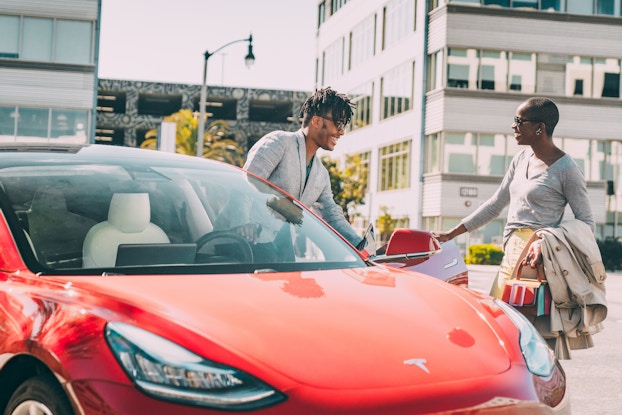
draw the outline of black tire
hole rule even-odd
[[[74,415],[74,412],[68,399],[61,386],[51,376],[45,375],[38,375],[24,381],[15,391],[11,397],[5,410],[3,415]]]

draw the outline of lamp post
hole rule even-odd
[[[197,139],[197,156],[201,157],[203,153],[204,143],[205,121],[206,110],[205,109],[206,104],[207,82],[207,69],[208,59],[216,53],[230,45],[241,42],[248,42],[248,52],[245,58],[245,63],[248,68],[254,63],[255,59],[252,49],[253,47],[252,43],[253,39],[251,33],[248,38],[236,40],[225,44],[212,52],[206,51],[204,53],[204,62],[202,86],[201,88],[200,97],[199,121]]]

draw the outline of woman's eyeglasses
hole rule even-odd
[[[519,126],[523,123],[526,122],[534,122],[532,123],[543,122],[540,120],[536,120],[524,119],[520,117],[515,116],[513,119],[514,123],[515,124]]]

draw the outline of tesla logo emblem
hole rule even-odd
[[[424,359],[408,359],[403,362],[404,364],[409,365],[413,365],[418,367],[424,371],[425,372],[429,374],[430,372],[426,366],[428,360]]]

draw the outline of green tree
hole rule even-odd
[[[329,172],[330,180],[335,202],[343,209],[345,216],[348,221],[356,213],[356,208],[364,203],[364,199],[368,174],[367,167],[362,164],[362,158],[358,155],[348,155],[345,159],[344,170],[340,169],[337,162],[326,156],[321,159]]]
[[[382,243],[386,243],[395,229],[397,222],[392,216],[389,212],[389,208],[386,206],[380,206],[380,211],[383,213],[377,218],[376,227],[380,235],[380,239]]]
[[[227,123],[221,120],[215,120],[207,125],[204,136],[204,140],[203,157],[221,161],[241,167],[244,163],[244,150],[237,142]],[[176,153],[188,155],[196,155],[197,147],[198,121],[190,110],[183,109],[173,114],[163,118],[163,122],[172,122],[176,123]],[[157,149],[157,129],[152,129],[146,133],[145,138],[140,147],[150,149]]]

